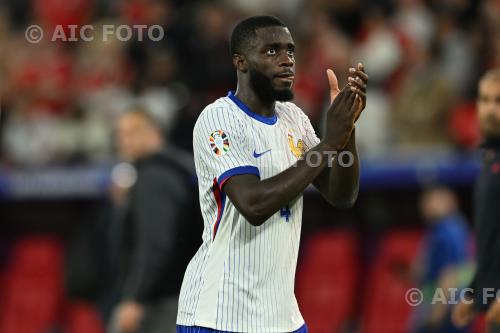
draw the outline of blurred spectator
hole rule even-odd
[[[394,28],[390,21],[391,6],[382,4],[378,6],[374,5],[369,6],[364,13],[364,18],[362,27],[358,33],[357,43],[353,52],[353,57],[364,63],[366,68],[370,68],[370,80],[375,83],[369,94],[370,101],[359,124],[359,133],[358,142],[362,150],[372,153],[383,153],[388,147],[393,129],[389,120],[391,107],[387,94],[390,86],[395,84],[395,77],[403,63],[405,53],[403,40],[398,30]]]
[[[482,2],[482,13],[484,29],[483,33],[484,45],[485,59],[483,59],[486,63],[486,68],[496,68],[500,67],[500,2],[493,0],[489,0]]]
[[[297,79],[294,84],[295,100],[308,115],[312,123],[317,126],[323,115],[322,114],[326,100],[326,93],[325,82],[327,82],[325,68],[333,68],[338,75],[339,82],[344,82],[348,79],[345,74],[350,66],[355,65],[350,63],[352,57],[351,52],[352,47],[351,42],[347,37],[331,20],[327,14],[322,11],[318,11],[310,14],[307,26],[304,30],[305,34],[297,41]]]
[[[177,311],[178,294],[183,273],[191,252],[186,251],[186,244],[194,244],[191,238],[188,243],[184,238],[186,228],[193,229],[192,210],[191,158],[169,145],[163,145],[161,131],[153,117],[142,109],[135,107],[118,118],[116,132],[116,141],[119,155],[124,162],[115,167],[113,174],[114,185],[113,196],[116,207],[116,219],[111,231],[112,261],[117,264],[115,285],[119,303],[116,306],[110,324],[110,332],[124,333],[137,332],[175,332],[175,323]]]
[[[469,235],[465,221],[459,210],[456,195],[447,188],[437,187],[425,191],[421,196],[420,205],[421,214],[428,225],[428,230],[424,242],[422,257],[421,277],[420,286],[424,294],[424,304],[417,309],[414,320],[414,332],[438,332],[447,333],[464,331],[452,326],[450,319],[450,307],[446,302],[451,299],[450,295],[452,288],[464,287],[460,277],[466,266],[468,257],[467,250],[469,243]],[[439,299],[434,295],[442,295],[445,297]]]
[[[266,13],[274,15],[279,15],[285,19],[292,19],[297,17],[303,4],[303,0],[274,0],[276,1],[258,0],[249,1],[243,0],[223,0],[221,1],[225,6],[237,8],[244,16],[249,16],[255,13]]]
[[[147,54],[144,72],[140,77],[139,89],[137,98],[139,103],[147,107],[155,118],[167,136],[170,133],[178,115],[178,110],[186,105],[187,93],[185,85],[177,81],[177,67],[178,63],[173,50],[167,49],[151,48]]]
[[[448,77],[436,63],[437,55],[436,50],[423,47],[415,43],[409,57],[409,64],[406,76],[401,83],[394,99],[394,103],[391,117],[392,121],[391,125],[396,143],[407,148],[417,148],[447,146],[450,142],[447,134],[448,112],[454,97],[453,88],[450,84]]]
[[[412,42],[416,43],[422,47],[427,47],[430,45],[435,29],[432,13],[428,7],[426,7],[423,0],[398,0],[396,1],[397,8],[394,17],[394,24],[398,30],[409,38]]]
[[[354,58],[365,64],[366,68],[370,68],[370,79],[377,84],[383,84],[386,80],[390,78],[402,63],[403,59],[403,47],[399,36],[390,24],[388,10],[383,7],[378,7],[371,5],[364,13],[365,17],[362,29],[360,32],[360,42],[355,51]]]
[[[472,81],[474,67],[477,63],[469,40],[469,36],[464,30],[459,28],[459,22],[456,17],[449,14],[442,14],[437,16],[437,42],[439,46],[440,55],[437,62],[437,67],[443,71],[442,75],[446,77],[458,95],[465,93],[467,88],[470,88],[470,83]]]
[[[471,322],[476,313],[487,311],[486,318],[489,323],[489,333],[500,332],[500,303],[498,298],[500,287],[500,251],[498,247],[500,235],[500,207],[498,199],[500,195],[500,69],[495,69],[486,73],[480,81],[478,98],[477,102],[479,125],[485,140],[482,145],[483,151],[483,165],[480,176],[476,184],[475,203],[475,217],[477,252],[477,269],[470,287],[473,291],[473,295],[469,295],[470,299],[464,300],[458,305],[454,313],[454,321],[458,326],[463,326]]]
[[[231,59],[228,40],[228,32],[231,28],[229,10],[216,2],[207,2],[199,5],[194,11],[187,27],[187,31],[182,40],[177,41],[180,45],[180,63],[182,67],[185,80],[189,88],[193,93],[202,94],[207,100],[211,100],[215,97],[226,93],[233,86],[236,80],[232,64],[229,60]],[[198,114],[202,110],[197,110]]]

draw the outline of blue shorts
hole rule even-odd
[[[177,333],[231,333],[231,332],[215,330],[215,329],[201,327],[195,326],[187,326],[177,325]],[[305,324],[297,330],[290,333],[308,333],[308,329],[306,324]]]

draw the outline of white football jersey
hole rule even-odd
[[[223,185],[231,176],[243,174],[254,174],[262,180],[276,175],[293,165],[307,149],[316,146],[319,141],[306,115],[295,104],[288,102],[276,102],[274,117],[264,117],[253,112],[230,91],[227,97],[221,98],[206,107],[200,115],[194,128],[193,138],[194,154],[199,187],[199,199],[204,222],[203,243],[188,266],[183,281],[180,297],[177,324],[187,326],[198,326],[232,332],[292,332],[304,325],[294,293],[294,283],[301,228],[303,202],[301,194],[258,227],[250,224],[221,189]]]

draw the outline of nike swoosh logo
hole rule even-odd
[[[253,156],[256,158],[258,158],[267,153],[271,151],[271,149],[269,149],[261,153],[257,153],[254,149]]]

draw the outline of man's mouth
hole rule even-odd
[[[282,81],[289,82],[293,82],[293,81],[295,77],[293,72],[282,72],[284,73],[280,73],[276,75],[274,76]]]

